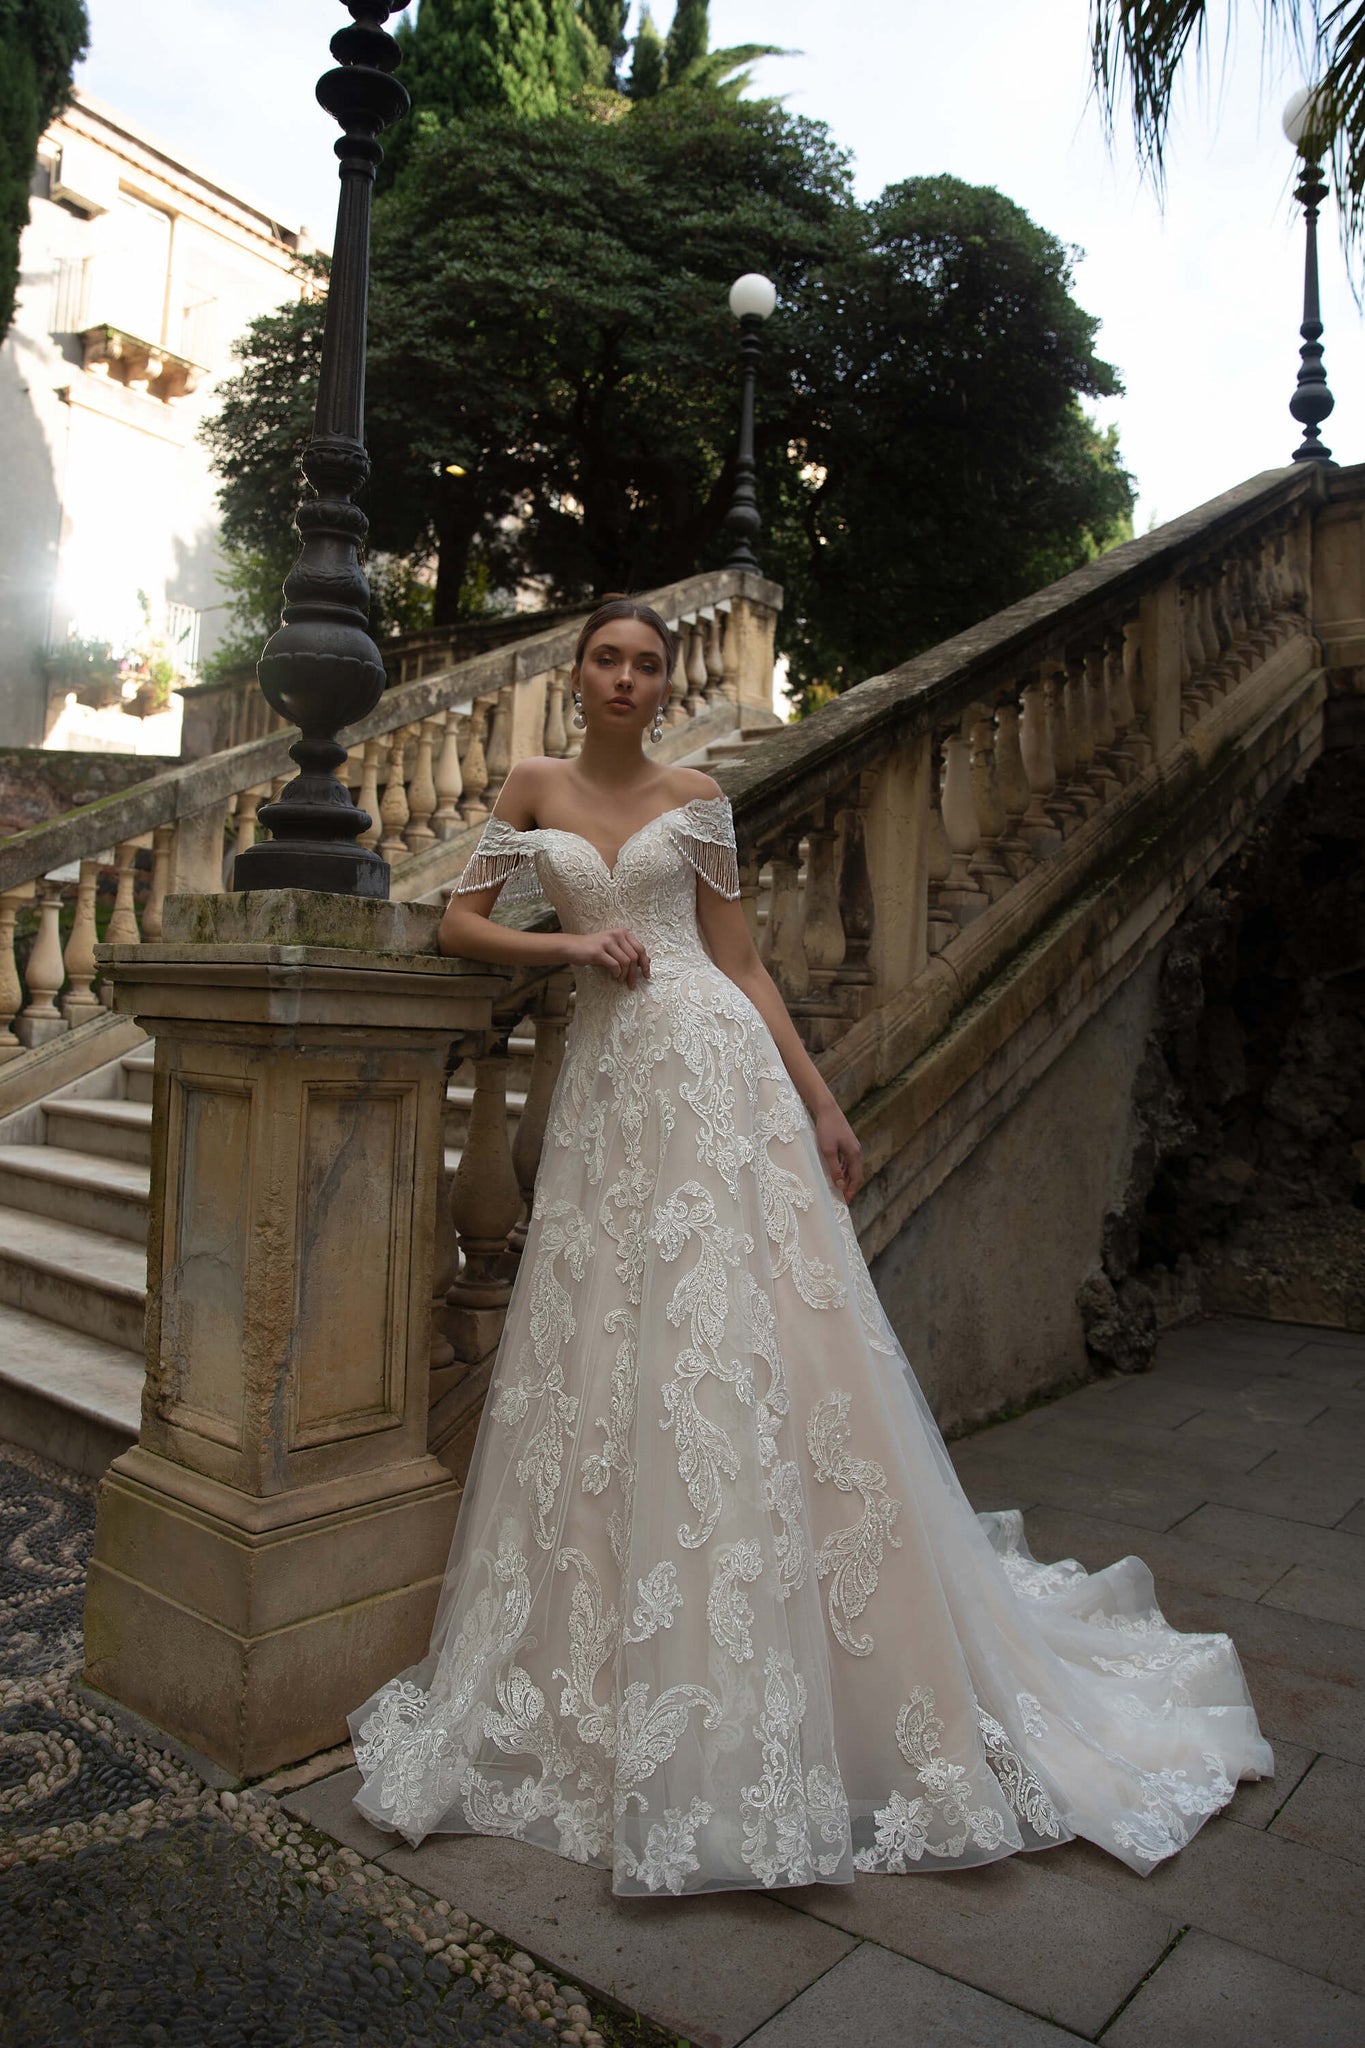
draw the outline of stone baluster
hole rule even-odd
[[[931,956],[940,952],[957,936],[959,925],[943,894],[953,872],[954,855],[948,839],[942,812],[942,792],[946,771],[940,749],[935,741],[931,766],[926,844],[927,904],[927,952]]]
[[[764,918],[760,916],[761,879],[763,870],[763,858],[757,851],[746,847],[741,839],[738,849],[739,856],[738,863],[740,882],[740,905],[753,943],[762,958]]]
[[[437,806],[431,821],[437,839],[443,843],[452,839],[462,828],[458,805],[464,788],[459,748],[459,714],[454,710],[448,710],[438,719],[442,732],[441,746],[436,759],[434,778]]]
[[[688,629],[685,622],[679,620],[675,627],[677,638],[677,649],[665,722],[671,725],[679,724],[694,713],[688,699],[687,659],[689,640]]]
[[[807,991],[798,1004],[799,1014],[808,1025],[807,1042],[813,1051],[823,1050],[837,1035],[845,1015],[832,986],[845,954],[845,938],[840,914],[836,819],[841,806],[836,799],[825,799],[808,830],[802,947],[807,977]]]
[[[704,662],[707,681],[705,694],[708,706],[714,704],[723,694],[724,665],[723,661],[721,613],[713,608],[706,624]]]
[[[972,871],[972,861],[977,852],[981,836],[972,779],[972,747],[961,731],[952,731],[943,740],[944,768],[941,801],[943,825],[951,855],[950,871],[938,890],[938,902],[952,914],[960,928],[967,926],[989,906],[990,896]]]
[[[23,1048],[12,1027],[22,1005],[23,991],[16,962],[14,938],[17,913],[26,898],[26,892],[22,890],[0,894],[0,1064],[16,1057]]]
[[[742,634],[738,629],[733,609],[724,613],[721,647],[722,669],[722,694],[732,702],[738,704],[740,695],[743,657]]]
[[[489,814],[492,805],[484,800],[489,781],[485,754],[484,739],[494,702],[493,698],[485,696],[476,699],[471,707],[467,743],[462,759],[464,790],[463,816],[466,827],[483,825]]]
[[[1140,613],[1134,613],[1124,624],[1122,631],[1122,669],[1125,689],[1133,709],[1133,719],[1127,745],[1139,773],[1146,769],[1154,757],[1152,734],[1152,715],[1142,650],[1142,622]]]
[[[487,777],[486,795],[490,807],[494,805],[513,763],[513,734],[516,684],[508,683],[499,687],[493,700],[492,720],[485,758]]]
[[[457,1361],[447,1328],[448,1310],[448,1291],[458,1274],[459,1249],[451,1211],[452,1176],[446,1165],[444,1142],[437,1145],[434,1250],[432,1271],[431,1322],[429,1353],[429,1405],[434,1405],[465,1373],[451,1371]]]
[[[1116,793],[1121,780],[1114,758],[1115,724],[1110,705],[1103,644],[1087,648],[1084,659],[1086,701],[1093,747],[1091,777],[1102,805]]]
[[[173,825],[155,827],[152,836],[152,862],[148,896],[142,915],[142,938],[144,943],[158,941],[162,938],[164,903],[169,887],[177,828]],[[242,800],[239,796],[239,811]]]
[[[1106,690],[1115,736],[1109,750],[1109,759],[1120,783],[1126,787],[1138,773],[1138,758],[1133,746],[1136,712],[1129,687],[1125,663],[1125,643],[1123,627],[1115,624],[1106,635],[1103,654]]]
[[[1198,621],[1198,592],[1192,580],[1187,580],[1180,589],[1182,671],[1182,731],[1188,731],[1202,718],[1217,694],[1212,682],[1205,674],[1205,654]]]
[[[381,829],[379,776],[387,747],[383,739],[375,737],[364,742],[362,770],[357,806],[368,815],[370,822],[365,831],[358,835],[357,844],[372,850],[378,847]]]
[[[430,823],[437,806],[437,795],[433,772],[433,753],[440,726],[436,720],[427,718],[408,729],[416,734],[415,758],[408,789],[410,817],[404,836],[409,853],[414,856],[437,842],[437,836]]]
[[[140,937],[135,907],[135,883],[136,843],[130,840],[119,845],[115,852],[116,889],[115,900],[105,935],[107,944],[138,945]]]
[[[521,1212],[522,1195],[510,1148],[507,1129],[507,1053],[505,1040],[494,1052],[472,1058],[474,1090],[467,1131],[451,1190],[451,1213],[463,1261],[461,1270],[446,1297],[453,1308],[466,1311],[506,1308],[513,1280],[507,1269],[508,1244]],[[483,1357],[483,1347],[457,1340],[456,1350],[472,1363]]]
[[[269,793],[269,785],[260,784],[240,792],[236,801],[234,841],[234,860],[257,843],[257,815],[261,804]]]
[[[537,1011],[531,1019],[535,1042],[525,1099],[512,1143],[512,1160],[523,1202],[522,1216],[509,1235],[509,1246],[519,1254],[524,1247],[545,1138],[550,1103],[561,1066],[573,978],[570,972],[562,971],[550,976],[541,989]]]
[[[407,845],[403,835],[409,816],[405,771],[405,754],[410,727],[399,727],[389,736],[387,781],[380,807],[380,818],[383,829],[378,851],[394,868],[408,857]]]
[[[1037,862],[1022,828],[1032,800],[1022,758],[1020,703],[1013,694],[1006,694],[996,705],[995,762],[995,785],[1004,815],[1004,826],[999,841],[1000,856],[1010,876],[1017,881],[1030,871]]]
[[[1056,827],[1064,836],[1069,836],[1083,822],[1086,812],[1074,793],[1076,778],[1076,763],[1070,723],[1066,673],[1062,667],[1047,663],[1042,674],[1049,746],[1054,768],[1054,791],[1044,807]]]
[[[1000,843],[1005,833],[1007,820],[996,777],[994,717],[990,704],[978,704],[963,714],[962,733],[968,743],[972,800],[977,826],[977,844],[968,864],[972,878],[992,902],[999,900],[1011,886],[1011,875],[1004,861]]]
[[[1065,794],[1087,819],[1098,809],[1102,798],[1094,776],[1095,753],[1084,659],[1077,654],[1068,654],[1065,665],[1065,701],[1073,767]]]
[[[876,975],[871,956],[877,927],[875,898],[867,852],[867,814],[875,779],[866,775],[855,776],[844,798],[842,858],[839,865],[838,912],[844,943],[843,957],[833,983],[840,995],[842,1013],[855,1017],[861,1014],[864,1001],[861,991],[875,988]]]
[[[79,877],[73,919],[64,954],[65,974],[68,986],[60,1007],[67,1024],[71,1029],[103,1011],[103,1003],[93,988],[97,967],[94,949],[97,935],[95,905],[100,865],[96,858],[79,862]]]
[[[1226,565],[1220,588],[1221,617],[1226,621],[1230,661],[1235,667],[1238,680],[1245,676],[1255,664],[1255,656],[1249,644],[1250,628],[1245,609],[1245,584],[1242,559],[1235,558]]]
[[[39,914],[39,927],[27,962],[26,973],[29,1000],[18,1020],[18,1036],[30,1048],[66,1031],[68,1027],[58,1008],[56,999],[65,977],[59,930],[59,918],[62,895],[61,883],[45,879],[38,883],[36,892]]]
[[[1028,792],[1028,802],[1019,826],[1020,835],[1036,861],[1041,862],[1057,851],[1062,841],[1062,832],[1048,810],[1057,785],[1046,684],[1037,673],[1024,685],[1018,738],[1022,768]]]
[[[804,820],[785,828],[772,844],[769,856],[772,873],[772,892],[765,934],[764,963],[788,1006],[801,1003],[809,993],[810,979],[804,944],[800,876],[800,842],[805,830]]]
[[[551,671],[547,683],[547,698],[544,741],[544,751],[550,758],[564,758],[569,751],[567,722],[565,709],[568,698],[569,669],[559,667]]]
[[[705,627],[703,621],[697,619],[687,628],[688,654],[686,665],[687,691],[687,708],[689,715],[696,717],[704,711],[706,701],[707,673],[705,657]]]

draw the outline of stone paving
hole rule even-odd
[[[1022,1505],[1033,1552],[1099,1566],[1131,1550],[1151,1564],[1164,1613],[1181,1628],[1231,1632],[1278,1763],[1276,1779],[1245,1787],[1182,1853],[1145,1879],[1081,1841],[969,1872],[858,1878],[854,1886],[660,1900],[614,1900],[606,1876],[510,1841],[435,1836],[414,1852],[372,1829],[353,1810],[354,1769],[223,1795],[94,1706],[75,1686],[80,1587],[93,1489],[22,1453],[0,1454],[4,1493],[0,1723],[0,1917],[12,1998],[0,2034],[17,2048],[40,2043],[550,2042],[743,2048],[1039,2048],[1079,2039],[1124,2048],[1360,2048],[1365,2030],[1365,1336],[1222,1319],[1168,1333],[1151,1374],[1100,1381],[954,1445],[955,1462],[977,1506]]]

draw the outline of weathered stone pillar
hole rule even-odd
[[[86,1680],[242,1778],[254,1777],[342,1739],[346,1713],[388,1674],[423,1655],[452,1530],[458,1486],[426,1447],[435,1196],[448,1046],[458,1030],[487,1028],[502,976],[434,955],[436,910],[292,890],[167,900],[162,944],[101,948],[120,1008],[156,1037],[146,1382],[139,1444],[112,1463],[101,1485],[86,1609]]]
[[[782,591],[759,576],[746,576],[746,593],[731,598],[727,630],[726,670],[730,672],[733,660],[741,725],[745,708],[755,706],[771,712],[775,630]]]

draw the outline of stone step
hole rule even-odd
[[[49,1100],[43,1104],[48,1144],[150,1166],[152,1109],[150,1102],[71,1098]]]
[[[154,1046],[149,1042],[147,1046],[124,1056],[121,1061],[124,1100],[130,1102],[151,1104],[153,1098],[154,1070]]]
[[[146,1290],[146,1250],[114,1235],[6,1206],[0,1208],[0,1302],[126,1350],[141,1353],[144,1341]]]
[[[0,1436],[49,1458],[67,1469],[98,1478],[111,1460],[137,1440],[144,1364],[140,1353],[55,1324],[39,1315],[0,1303]]]
[[[0,1145],[0,1205],[114,1236],[146,1247],[150,1175],[148,1166],[53,1145]]]

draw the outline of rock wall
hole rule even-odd
[[[175,758],[33,749],[0,749],[0,837],[5,837],[103,797],[120,792],[177,764]]]
[[[1154,1024],[1135,1079],[1134,1142],[1127,1188],[1105,1221],[1102,1270],[1082,1290],[1088,1344],[1100,1362],[1132,1370],[1148,1363],[1157,1329],[1201,1308],[1365,1329],[1365,748],[1330,749],[1185,914],[1165,946]]]

